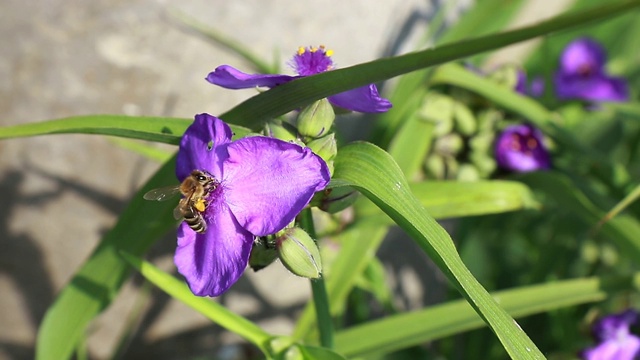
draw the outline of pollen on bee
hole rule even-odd
[[[196,210],[200,212],[204,212],[206,207],[206,203],[204,199],[200,198],[195,202],[193,206]]]

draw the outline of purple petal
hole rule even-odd
[[[368,113],[379,113],[388,111],[392,106],[390,101],[380,96],[375,85],[371,84],[372,85],[365,86],[334,95],[328,98],[331,103],[335,105],[352,111]]]
[[[627,84],[624,79],[602,75],[586,77],[580,76],[568,76],[559,72],[553,77],[558,98],[563,99],[579,99],[599,102],[604,101],[623,102],[629,100],[629,92]]]
[[[255,136],[238,140],[228,146],[229,157],[225,164],[224,184],[227,204],[240,224],[254,235],[261,236],[272,234],[282,229],[292,221],[295,217],[309,202],[315,192],[324,189],[330,180],[330,176],[326,163],[309,149],[294,144],[271,138]]]
[[[526,172],[550,168],[550,158],[546,149],[543,144],[543,137],[541,132],[537,129],[530,125],[514,125],[506,128],[498,137],[495,148],[495,154],[498,165],[503,168],[511,171],[520,172]]]
[[[248,74],[238,70],[228,65],[223,65],[218,67],[212,72],[208,74],[206,80],[215,85],[230,89],[240,89],[258,87],[267,87],[271,88],[288,82],[298,78],[293,76],[274,74]]]
[[[515,91],[523,95],[527,95],[527,76],[526,74],[523,70],[519,69],[517,71],[517,81],[515,87]]]
[[[207,207],[207,213],[213,216],[207,216],[207,230],[203,233],[196,233],[183,221],[178,230],[178,244],[174,258],[178,270],[186,279],[192,292],[199,296],[217,296],[221,294],[237,281],[244,271],[247,264],[254,236],[241,227],[235,219],[229,209],[223,201],[219,201]]]
[[[205,170],[218,179],[222,177],[221,164],[227,157],[225,145],[231,141],[232,132],[228,125],[216,117],[205,113],[195,116],[194,123],[187,128],[181,140],[176,163],[176,175],[179,180],[183,180],[186,177],[194,170]]]
[[[593,40],[588,38],[581,38],[572,42],[566,46],[560,58],[560,71],[566,74],[584,74],[586,71],[592,74],[598,74],[603,72],[603,68],[606,61],[606,55],[605,51],[600,44]]]
[[[632,334],[628,336],[614,340],[609,340],[602,343],[595,347],[587,349],[582,352],[582,357],[587,360],[635,360],[639,354],[640,356],[640,339]]]
[[[529,86],[529,94],[534,97],[539,97],[543,95],[545,90],[545,82],[544,78],[540,76],[535,76],[532,80]]]

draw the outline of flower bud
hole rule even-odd
[[[439,138],[435,140],[434,149],[435,152],[441,155],[447,156],[451,156],[456,155],[462,151],[464,147],[464,141],[460,135],[455,133],[450,133]]]
[[[455,127],[457,131],[461,134],[465,136],[469,136],[476,132],[477,128],[477,123],[474,115],[472,111],[463,103],[456,101],[454,107],[454,111]]]
[[[332,125],[335,119],[335,114],[331,105],[327,99],[322,99],[315,102],[302,110],[298,116],[298,132],[305,137],[314,138],[319,138],[328,132]]]
[[[340,187],[329,188],[317,193],[313,198],[310,204],[317,207],[322,210],[329,213],[336,213],[345,209],[353,204],[357,200],[359,193],[358,191],[351,187],[345,186],[338,186]]]
[[[327,162],[333,159],[337,153],[337,146],[334,133],[325,136],[311,141],[307,143],[307,147],[308,147],[315,153]]]
[[[319,250],[314,240],[303,230],[299,228],[291,228],[286,230],[284,234],[277,239],[276,245],[278,256],[287,269],[296,275],[303,277],[315,279],[320,277],[322,272],[322,265]]]
[[[437,137],[450,133],[453,129],[454,121],[453,116],[454,102],[451,97],[434,92],[431,92],[426,95],[424,102],[419,110],[419,115],[421,119],[435,124],[433,135]]]
[[[265,124],[264,132],[266,136],[286,141],[290,141],[297,142],[298,140],[295,134],[296,133],[295,129],[292,125],[283,122],[279,120],[272,120]]]
[[[255,240],[250,255],[249,261],[249,265],[254,271],[258,271],[273,263],[278,256],[275,245],[276,244],[270,243],[271,240],[262,237]]]

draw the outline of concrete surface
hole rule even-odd
[[[180,10],[242,41],[269,60],[276,52],[284,63],[298,46],[325,44],[334,51],[338,66],[346,66],[373,59],[389,52],[408,51],[437,1],[372,2],[367,0],[345,1],[258,1],[187,0],[179,2],[156,0],[105,0],[101,1],[63,0],[27,1],[3,0],[0,6],[0,124],[4,126],[82,114],[121,114],[190,117],[199,112],[221,113],[255,93],[251,90],[231,91],[217,88],[204,81],[205,75],[219,64],[245,65],[236,57],[186,30],[167,14],[170,9]],[[159,165],[122,149],[104,137],[84,135],[57,135],[0,141],[0,315],[0,359],[32,359],[37,328],[48,306],[109,228],[137,188],[157,169]],[[122,358],[176,359],[197,356],[234,359],[249,356],[250,348],[221,346],[243,342],[157,290],[151,290],[151,301],[142,304],[143,315],[138,332]],[[248,273],[220,301],[275,333],[289,333],[296,315],[310,296],[308,283],[287,273],[277,264],[257,274]],[[438,288],[426,289],[424,283],[438,283],[424,256],[415,250],[405,251],[413,243],[386,245],[383,258],[404,257],[403,263],[388,265],[400,308],[417,308],[438,298]],[[136,308],[142,282],[137,278],[127,284],[115,303],[90,327],[89,352],[93,359],[109,358],[124,327],[125,319]],[[167,271],[173,271],[171,257],[176,238],[168,234],[147,256]]]

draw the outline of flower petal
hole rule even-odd
[[[498,165],[503,168],[511,171],[520,172],[526,172],[549,168],[551,163],[549,154],[544,146],[542,132],[530,125],[526,124],[524,125],[513,125],[506,128],[498,137],[495,147],[495,155]]]
[[[229,159],[224,163],[225,173],[222,181],[225,191],[227,204],[240,224],[254,235],[259,236],[273,234],[288,225],[309,202],[314,193],[325,188],[331,178],[326,163],[309,149],[298,145],[271,138],[255,136],[238,140],[228,146]]]
[[[597,346],[587,349],[582,352],[582,357],[587,360],[632,360],[637,359],[637,356],[640,355],[640,339],[633,335],[629,335],[623,338],[605,341]]]
[[[578,76],[568,76],[558,71],[554,76],[554,80],[557,96],[561,99],[580,99],[592,101],[606,101],[621,102],[628,101],[629,97],[629,91],[625,79],[603,75],[591,76],[586,78]]]
[[[566,74],[578,74],[588,69],[593,74],[599,74],[603,72],[603,68],[606,61],[606,55],[605,51],[600,44],[593,40],[588,38],[579,38],[566,46],[561,55],[560,60],[560,71]]]
[[[215,85],[230,89],[240,89],[258,87],[273,87],[280,85],[298,78],[293,76],[274,74],[248,74],[238,70],[228,65],[223,65],[218,67],[212,72],[208,74],[206,80]]]
[[[229,209],[221,200],[207,207],[207,213],[214,216],[207,216],[207,230],[203,233],[195,233],[184,221],[178,229],[178,244],[174,258],[178,270],[186,279],[192,292],[199,296],[217,296],[221,294],[237,281],[244,271],[247,264],[254,236],[241,227],[235,219]]]
[[[187,128],[181,140],[176,163],[176,176],[181,181],[189,175],[194,170],[205,170],[218,179],[222,178],[221,164],[227,158],[226,147],[225,145],[231,141],[232,132],[228,125],[216,117],[205,113],[195,116],[194,123]]]
[[[368,113],[379,113],[388,111],[392,106],[390,101],[380,96],[375,85],[371,84],[372,85],[365,86],[351,90],[331,96],[328,98],[331,103],[337,106],[354,111]]]

